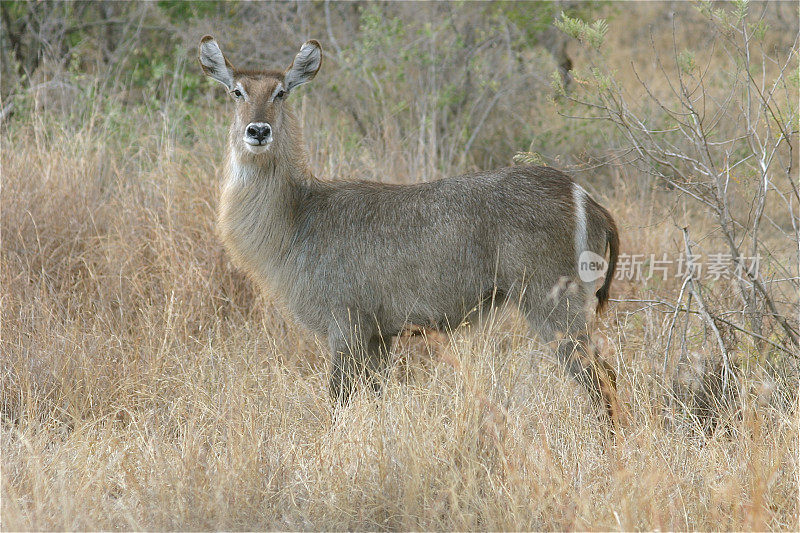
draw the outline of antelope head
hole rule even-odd
[[[199,47],[199,61],[206,75],[224,85],[235,103],[235,114],[230,130],[231,149],[240,157],[250,154],[262,154],[270,152],[273,146],[293,142],[293,122],[291,112],[286,105],[287,98],[296,87],[313,79],[321,65],[321,45],[315,40],[309,40],[303,45],[291,64],[285,71],[275,70],[242,70],[235,68],[222,52],[214,38],[207,35],[201,39]]]

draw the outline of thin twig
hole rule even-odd
[[[733,375],[730,366],[728,351],[717,326],[713,319],[707,310],[700,291],[695,282],[692,270],[690,267],[687,272],[687,276],[690,280],[689,285],[691,292],[697,300],[701,315],[711,329],[714,333],[722,355],[725,372],[723,376],[723,392],[727,390],[729,376]],[[692,257],[692,253],[687,228],[682,228],[687,257]]]
[[[687,284],[689,283],[690,277],[686,276],[680,290],[676,305],[674,307],[674,311],[670,327],[668,334],[667,343],[665,350],[663,368],[663,375],[666,376],[669,357],[669,352],[673,333],[677,319],[677,317],[680,307],[680,303],[683,299],[683,297]]]
[[[714,313],[712,317],[716,322],[721,322],[734,329],[748,335],[763,341],[775,348],[795,358],[800,359],[800,354],[777,343],[755,332],[749,330]],[[610,298],[609,301],[617,303],[636,303],[665,306],[669,308],[671,313],[676,315],[680,312],[689,314],[700,315],[700,312],[684,306],[674,305],[666,301],[649,299],[616,299]]]

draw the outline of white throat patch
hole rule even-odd
[[[255,177],[256,169],[251,165],[241,163],[235,155],[231,155],[228,170],[224,185],[224,189],[227,190],[233,187],[243,187]]]

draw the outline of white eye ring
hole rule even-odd
[[[238,88],[231,91],[231,93],[235,98],[240,98],[244,95],[243,94]]]

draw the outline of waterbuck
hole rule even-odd
[[[326,336],[333,356],[329,392],[338,403],[346,402],[358,377],[368,377],[377,389],[376,377],[387,367],[389,341],[410,325],[443,330],[458,326],[473,315],[505,301],[518,305],[532,328],[544,340],[558,340],[557,357],[613,419],[615,400],[615,374],[608,364],[592,354],[587,328],[587,304],[601,311],[608,299],[619,247],[617,228],[611,215],[565,174],[549,167],[517,166],[410,185],[317,180],[311,172],[300,125],[288,101],[294,88],[313,79],[322,64],[321,46],[316,40],[305,42],[287,70],[239,70],[232,65],[210,35],[200,41],[199,58],[204,73],[225,86],[235,103],[235,114],[229,130],[227,159],[218,216],[219,233],[230,255],[262,288],[282,298],[297,319],[315,333]],[[594,283],[580,280],[579,265],[583,253],[603,257],[609,249],[609,261],[602,286],[594,294]]]

